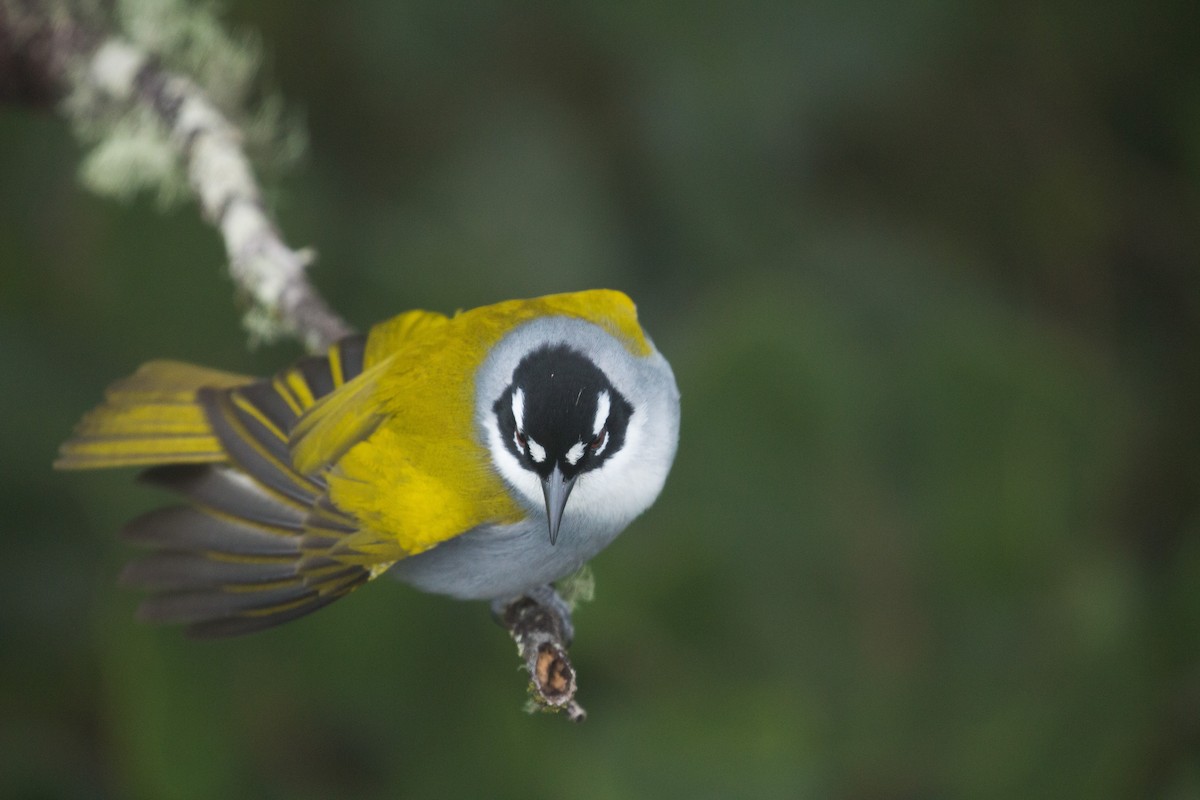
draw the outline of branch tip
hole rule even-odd
[[[492,604],[498,622],[506,628],[516,644],[523,664],[530,676],[530,694],[536,710],[565,712],[571,721],[583,721],[587,714],[575,699],[577,688],[576,673],[567,651],[574,632],[568,607],[552,586],[543,586],[510,601]]]

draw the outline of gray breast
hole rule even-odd
[[[572,573],[610,543],[623,527],[602,530],[565,519],[556,545],[550,545],[545,515],[535,515],[512,525],[479,527],[424,552],[396,563],[389,574],[424,591],[449,595],[464,599],[501,599],[518,596],[529,589],[558,580]]]

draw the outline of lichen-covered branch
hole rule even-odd
[[[168,131],[187,167],[189,182],[207,219],[218,228],[224,240],[233,279],[270,318],[278,320],[286,332],[299,337],[309,349],[319,351],[352,331],[349,326],[328,307],[306,278],[305,269],[314,256],[308,250],[293,250],[284,242],[265,209],[256,180],[241,147],[240,135],[191,79],[162,70],[156,62],[126,42],[109,38],[96,49],[89,62],[86,79],[119,102],[137,102],[154,111]]]
[[[96,31],[71,13],[81,4],[0,0],[0,100],[43,106],[65,98],[60,106],[78,127],[95,129],[106,124],[119,132],[139,130],[133,125],[121,125],[127,118],[156,120],[175,160],[184,167],[188,185],[206,219],[220,231],[228,255],[232,280],[252,305],[245,322],[257,338],[297,337],[311,350],[318,352],[353,329],[328,307],[307,279],[305,269],[314,257],[312,251],[288,247],[265,207],[260,189],[243,149],[243,136],[192,78],[164,68],[160,58],[118,34]],[[143,174],[128,181],[148,183]],[[137,168],[147,169],[144,155]]]
[[[352,331],[349,325],[330,309],[308,280],[304,269],[314,260],[312,251],[288,247],[268,213],[244,147],[244,133],[218,107],[198,81],[163,64],[167,54],[141,45],[138,35],[124,36],[97,14],[113,6],[80,0],[0,0],[0,103],[41,108],[58,108],[84,137],[101,141],[90,159],[99,164],[90,175],[92,186],[118,195],[153,186],[168,200],[180,190],[173,184],[175,167],[182,165],[187,188],[224,239],[234,283],[253,304],[245,322],[255,337],[294,336],[315,352]],[[586,715],[575,699],[576,675],[566,649],[574,637],[569,604],[549,585],[512,601],[493,604],[494,615],[513,637],[531,679],[531,694],[537,707],[565,712],[570,719],[580,722]],[[213,51],[252,62],[228,43],[213,20],[194,16],[205,12],[172,0],[143,0],[117,7],[157,18],[126,21],[124,28],[169,42],[156,20],[189,15],[181,41],[216,40]],[[577,597],[589,596],[590,577],[586,576],[573,589]],[[211,63],[210,52],[192,61]]]

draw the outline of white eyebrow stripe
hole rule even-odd
[[[512,399],[512,410],[516,425],[516,429],[519,431],[524,431],[523,413],[524,415],[524,397],[523,390],[519,388],[513,392]]]
[[[532,439],[527,437],[526,440],[529,450],[530,457],[536,462],[540,463],[546,460],[546,451],[542,446]]]
[[[593,436],[598,435],[607,421],[611,406],[610,396],[607,390],[602,390],[597,397],[597,408],[592,430]]]
[[[569,449],[565,455],[567,462],[572,466],[578,463],[583,456],[585,451],[585,446],[583,442],[578,442]]]

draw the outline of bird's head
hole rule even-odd
[[[492,406],[501,443],[521,469],[534,474],[540,482],[545,505],[551,544],[556,541],[564,510],[573,488],[581,475],[601,468],[625,446],[627,428],[634,409],[592,359],[566,344],[540,346],[523,357],[512,374],[512,380]]]

